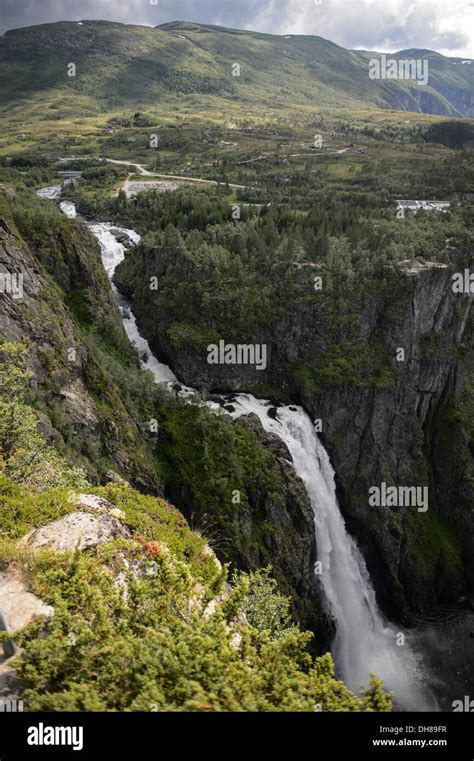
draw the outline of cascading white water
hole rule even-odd
[[[139,243],[140,235],[134,230],[118,227],[106,222],[90,224],[89,228],[99,242],[104,267],[111,281],[112,288],[121,312],[124,328],[131,343],[135,345],[139,353],[142,368],[151,371],[157,383],[167,383],[170,387],[179,382],[170,367],[158,361],[152,352],[148,342],[139,332],[134,316],[129,303],[118,290],[112,280],[115,269],[124,258],[125,248],[116,238],[112,231],[113,230],[125,233],[134,244]],[[191,396],[197,393],[194,389],[179,383],[181,396]],[[219,407],[215,403],[212,408]],[[69,216],[71,210],[68,206]]]
[[[332,649],[337,673],[350,688],[357,692],[362,684],[367,685],[371,671],[383,678],[385,686],[396,693],[397,705],[405,710],[422,710],[434,707],[431,697],[426,694],[421,684],[417,660],[406,639],[400,640],[398,631],[385,622],[377,606],[375,595],[363,557],[354,540],[348,533],[337,502],[334,472],[327,453],[317,436],[310,418],[301,407],[278,406],[275,418],[268,415],[269,402],[246,394],[241,394],[232,398],[236,417],[253,413],[257,415],[266,431],[276,434],[287,446],[296,472],[304,483],[313,508],[318,561],[321,565],[320,579],[332,615],[336,623],[336,634]],[[405,641],[402,647],[396,642]]]
[[[296,472],[304,483],[313,508],[316,540],[322,571],[320,578],[330,611],[336,622],[337,632],[332,648],[338,676],[356,692],[362,684],[367,685],[371,671],[384,679],[386,688],[396,691],[396,704],[403,710],[431,710],[437,707],[430,695],[423,689],[418,672],[417,659],[409,645],[406,633],[404,646],[397,646],[397,631],[385,622],[377,606],[374,592],[364,560],[354,540],[348,533],[337,502],[333,470],[326,452],[318,438],[309,417],[301,407],[279,407],[275,418],[268,416],[269,402],[247,394],[232,395],[235,417],[255,413],[266,431],[276,434],[287,446]],[[129,338],[139,351],[143,368],[151,371],[157,383],[176,384],[177,380],[171,369],[153,356],[148,343],[139,333],[130,305],[112,284],[122,315],[124,326]],[[124,257],[124,248],[111,231],[115,229],[127,234],[132,242],[137,243],[141,237],[134,231],[116,227],[109,223],[90,224],[90,229],[99,242],[104,266],[110,278]],[[75,208],[69,203],[60,205],[68,216],[75,216]],[[190,396],[195,390],[180,385],[184,396]],[[210,403],[214,411],[218,405]]]

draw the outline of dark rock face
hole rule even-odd
[[[291,596],[294,615],[302,627],[317,632],[314,644],[315,652],[326,652],[334,633],[334,624],[327,610],[320,582],[314,571],[317,552],[314,525],[314,514],[303,483],[292,468],[290,454],[280,438],[264,431],[257,416],[252,414],[241,418],[234,423],[250,430],[261,444],[273,454],[273,462],[268,465],[272,479],[280,486],[272,493],[247,493],[248,504],[238,504],[226,523],[225,533],[232,546],[223,553],[225,561],[232,557],[232,566],[244,570],[254,570],[270,564],[282,592]],[[181,484],[167,489],[167,495],[182,511],[192,524],[214,517],[201,513],[191,494]]]
[[[24,344],[28,349],[28,364],[32,371],[31,387],[40,396],[47,409],[54,408],[64,426],[59,430],[54,420],[44,413],[39,414],[39,428],[51,444],[66,434],[71,438],[71,449],[78,440],[77,450],[85,450],[82,441],[87,441],[87,460],[78,460],[79,464],[86,466],[91,481],[99,481],[103,476],[94,469],[100,453],[130,480],[153,493],[158,493],[161,488],[151,462],[149,469],[136,465],[133,456],[140,433],[128,410],[118,403],[117,395],[109,399],[113,415],[100,414],[94,392],[99,368],[97,359],[84,341],[77,322],[96,321],[118,347],[129,353],[130,363],[136,361],[126,336],[107,276],[101,264],[98,244],[83,224],[64,220],[64,226],[49,230],[48,244],[43,250],[27,244],[10,221],[1,219],[0,224],[0,273],[20,273],[23,277],[22,297],[17,299],[11,292],[0,293],[0,339]],[[124,448],[125,430],[135,431],[136,437],[128,455]]]
[[[287,448],[280,438],[264,431],[256,415],[250,415],[240,419],[240,423],[252,429],[261,443],[273,453],[278,468],[283,477],[285,489],[275,500],[270,494],[266,501],[264,515],[258,517],[258,521],[263,521],[275,528],[275,532],[269,535],[268,542],[274,568],[279,569],[280,575],[291,594],[298,619],[304,627],[316,631],[318,636],[317,646],[321,653],[326,650],[334,631],[334,626],[331,618],[326,609],[320,582],[314,571],[317,552],[314,527],[314,513],[303,483],[296,475],[290,463],[291,457]],[[252,524],[249,520],[250,516],[244,516],[240,519],[247,523],[246,530],[248,537],[249,567],[258,567],[263,564],[258,556],[258,549],[252,541]]]
[[[440,457],[440,423],[446,406],[455,396],[463,372],[464,362],[460,356],[461,342],[472,343],[472,337],[467,328],[472,298],[451,293],[452,270],[438,266],[406,266],[407,276],[413,281],[412,292],[401,319],[391,328],[385,329],[385,344],[394,358],[399,347],[405,350],[405,361],[399,363],[395,385],[386,389],[357,391],[349,387],[324,394],[317,402],[311,394],[303,391],[302,400],[309,412],[323,420],[323,437],[336,471],[340,502],[350,529],[358,538],[373,576],[381,605],[391,614],[404,617],[411,611],[455,601],[466,584],[473,584],[468,575],[472,546],[474,492],[465,475],[458,472],[456,484],[453,472],[442,474],[436,464]],[[397,485],[428,485],[430,506],[425,514],[414,507],[370,507],[367,499],[369,488],[384,482]],[[462,426],[457,424],[451,434],[460,439],[458,455],[468,454]],[[432,351],[424,349],[424,337],[434,337],[436,348]],[[457,509],[462,492],[470,511]],[[375,311],[372,318],[376,322],[381,314]]]
[[[117,282],[133,300],[138,321],[158,356],[165,359],[184,383],[208,391],[245,391],[257,393],[266,384],[284,393],[287,399],[302,403],[309,415],[322,421],[321,437],[335,467],[339,501],[349,530],[356,536],[374,581],[379,603],[389,616],[408,622],[415,612],[457,601],[464,592],[473,588],[474,494],[472,476],[473,456],[466,411],[473,402],[460,399],[472,384],[472,335],[469,325],[472,295],[452,293],[453,269],[444,264],[415,261],[402,262],[394,290],[383,296],[374,292],[357,313],[357,342],[364,347],[375,335],[386,358],[390,382],[330,383],[316,387],[294,373],[295,367],[323,365],[329,347],[342,344],[350,333],[344,323],[331,330],[313,302],[303,298],[285,317],[273,323],[265,335],[248,336],[248,342],[267,342],[269,360],[266,368],[208,364],[205,346],[172,342],[165,309],[156,309],[149,291],[134,292],[132,268],[139,273],[139,280],[146,283],[150,274],[161,274],[170,267],[176,276],[188,277],[193,264],[170,251],[148,252],[146,262],[137,251],[124,266],[128,276]],[[415,506],[377,507],[369,505],[369,488],[382,485],[428,487],[429,509],[424,513]],[[299,270],[302,287],[312,288],[304,269]]]

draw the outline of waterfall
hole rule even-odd
[[[334,472],[327,453],[320,441],[308,415],[301,407],[289,406],[279,407],[275,418],[268,415],[269,403],[245,393],[231,398],[236,410],[233,417],[255,413],[266,431],[277,435],[287,446],[295,471],[304,483],[313,509],[318,561],[321,569],[320,579],[330,611],[336,623],[336,634],[332,647],[337,674],[356,693],[362,684],[367,685],[371,671],[383,678],[385,686],[396,693],[396,705],[405,710],[422,710],[434,707],[432,698],[424,694],[418,661],[409,643],[407,633],[395,629],[385,621],[378,608],[373,587],[362,555],[353,539],[348,533],[337,502]]]
[[[402,710],[434,710],[437,703],[423,686],[417,657],[411,645],[409,633],[398,631],[385,621],[377,606],[374,590],[362,555],[353,539],[347,531],[337,501],[333,469],[326,451],[317,436],[310,418],[300,406],[279,406],[275,418],[268,416],[269,401],[258,399],[248,394],[231,395],[235,418],[252,413],[257,415],[266,431],[277,435],[287,446],[295,471],[304,483],[313,509],[318,561],[321,566],[320,580],[330,612],[336,623],[337,632],[332,648],[337,674],[351,689],[358,692],[362,683],[367,686],[371,672],[384,679],[385,688],[396,691],[396,706]],[[165,383],[172,387],[178,382],[170,368],[157,360],[153,355],[146,339],[140,335],[128,301],[111,285],[122,313],[123,323],[129,338],[139,351],[142,367],[152,372],[157,383]],[[134,244],[141,238],[135,231],[116,227],[110,223],[90,224],[90,228],[100,244],[104,266],[111,279],[116,266],[124,259],[124,247],[112,233],[112,229],[126,233]],[[180,391],[185,397],[194,394],[194,390],[179,384]],[[70,216],[76,215],[72,203],[62,210]],[[400,644],[400,634],[404,635],[404,645]],[[219,405],[208,403],[214,410]]]

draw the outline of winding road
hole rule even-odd
[[[216,186],[227,186],[234,189],[247,189],[244,185],[223,182],[199,178],[186,177],[179,175],[173,175],[151,172],[146,169],[144,165],[128,161],[111,159],[106,158],[105,160],[110,163],[134,167],[141,176],[159,179],[179,181],[184,181],[193,183],[206,184]],[[132,192],[130,189],[131,181],[130,179],[135,172],[129,174],[122,187],[128,197]]]

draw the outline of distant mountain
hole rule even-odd
[[[299,105],[304,108],[333,107],[383,108],[462,117],[474,116],[474,65],[427,50],[410,50],[392,54],[394,58],[418,58],[429,61],[429,82],[425,87],[412,80],[381,80],[369,78],[369,59],[381,54],[347,50],[321,37],[298,35],[279,36],[185,22],[173,22],[154,28],[98,21],[48,23],[9,31],[0,39],[0,107],[30,102],[58,101],[48,118],[54,119],[54,109],[66,106],[84,115],[115,109],[179,104],[184,97],[191,98],[190,103],[227,107],[291,109]],[[68,66],[72,62],[76,67],[76,76],[68,76]]]

